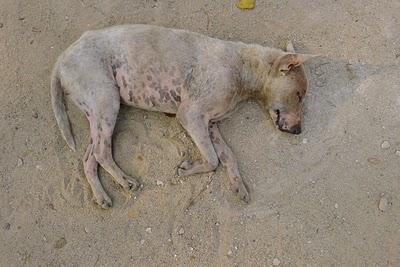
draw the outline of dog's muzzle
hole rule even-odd
[[[301,133],[301,125],[300,123],[294,126],[289,129],[285,129],[281,126],[283,125],[278,125],[278,129],[284,132],[285,132],[297,135]]]

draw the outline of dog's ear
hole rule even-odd
[[[291,53],[295,53],[295,50],[292,42],[290,41],[289,41],[286,48],[286,51]]]
[[[274,63],[274,66],[278,74],[284,75],[287,74],[290,70],[301,65],[302,64],[306,61],[314,57],[319,56],[317,55],[302,54],[294,53],[288,53],[277,58]]]

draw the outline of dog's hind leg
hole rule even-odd
[[[84,171],[89,184],[91,187],[94,197],[96,201],[102,208],[107,209],[112,206],[112,202],[110,198],[104,190],[100,182],[98,175],[98,163],[95,158],[93,152],[93,139],[91,138],[90,144],[89,144],[84,157],[83,161]]]
[[[239,198],[247,203],[251,200],[247,189],[239,172],[238,165],[235,157],[233,153],[229,147],[225,142],[222,137],[218,128],[217,123],[214,122],[210,124],[209,132],[210,130],[210,137],[212,141],[215,150],[222,165],[226,167],[232,190]]]
[[[99,164],[113,177],[115,181],[128,191],[137,189],[139,183],[133,178],[123,172],[115,162],[112,155],[112,136],[120,105],[120,98],[117,90],[109,92],[105,95],[96,97],[97,105],[94,105],[92,112],[88,118],[90,123],[91,135],[94,136],[93,141],[93,154]]]

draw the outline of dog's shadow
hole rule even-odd
[[[386,73],[400,70],[400,65],[382,65],[360,64],[355,64],[344,61],[336,60],[332,60],[328,58],[322,58],[311,63],[308,68],[309,73],[310,87],[305,105],[304,115],[306,124],[312,127],[309,131],[320,132],[329,127],[330,121],[344,103],[352,98],[360,87],[369,77]],[[382,90],[380,87],[376,90]]]

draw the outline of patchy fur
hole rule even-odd
[[[256,99],[265,110],[269,112],[277,127],[281,130],[297,134],[301,132],[300,121],[301,103],[307,88],[307,80],[301,65],[309,56],[300,54],[296,54],[290,44],[288,52],[276,49],[236,42],[223,41],[187,31],[146,25],[123,25],[96,31],[87,32],[59,57],[52,74],[51,91],[53,109],[63,137],[71,148],[76,149],[67,115],[62,100],[63,94],[68,97],[85,113],[90,125],[91,141],[84,156],[84,170],[98,204],[105,208],[111,207],[111,200],[105,192],[99,180],[97,170],[98,162],[125,190],[135,190],[138,186],[138,181],[123,172],[112,158],[112,135],[121,103],[148,110],[174,114],[192,138],[203,158],[192,163],[185,160],[178,168],[178,174],[183,176],[212,171],[218,166],[219,160],[226,167],[234,193],[247,203],[251,197],[240,175],[235,157],[224,141],[215,123],[231,113],[239,102],[249,99]]]

